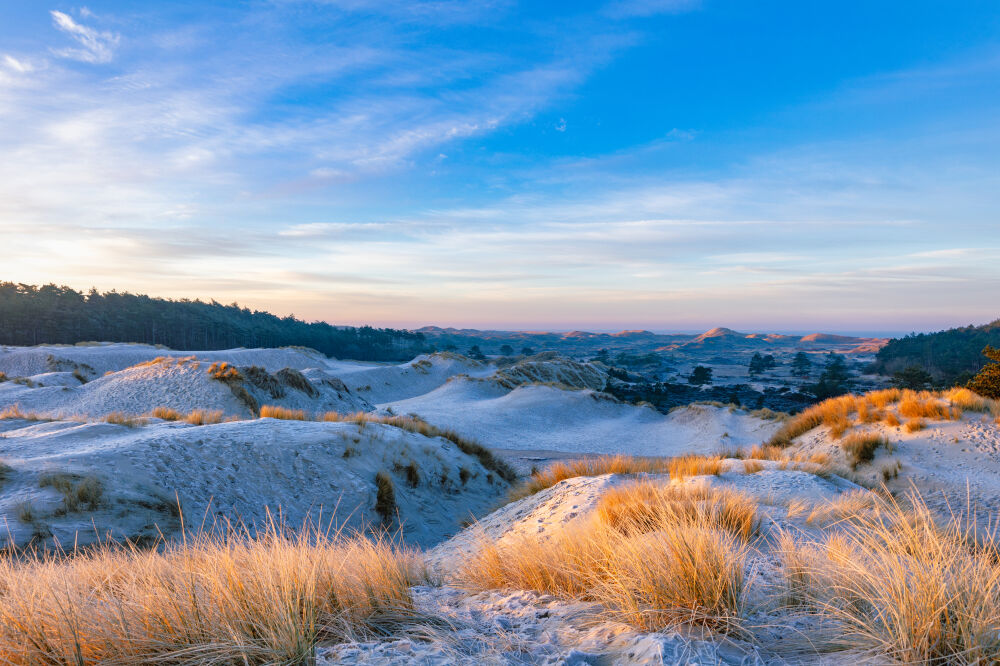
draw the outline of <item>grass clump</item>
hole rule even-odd
[[[286,386],[305,393],[310,397],[315,398],[320,395],[319,391],[313,385],[301,372],[292,368],[284,368],[276,373],[277,380]]]
[[[222,422],[224,417],[222,410],[215,410],[195,409],[188,413],[183,419],[188,423],[194,425],[200,425],[217,424]]]
[[[742,536],[720,528],[722,513],[709,508],[716,505],[710,495],[702,499],[684,499],[682,487],[663,496],[648,487],[620,493],[606,507],[606,519],[598,515],[543,539],[532,533],[502,542],[484,541],[459,573],[459,581],[470,589],[532,589],[566,598],[590,600],[603,604],[609,615],[647,632],[684,624],[697,624],[723,633],[737,630],[746,614],[749,580],[745,574],[749,549]],[[712,492],[694,488],[695,497]],[[664,503],[650,508],[648,501]]]
[[[667,470],[672,480],[680,480],[690,476],[709,475],[719,475],[721,471],[722,456],[708,456],[696,454],[690,454],[672,458],[667,461]]]
[[[668,485],[661,482],[643,480],[608,490],[603,494],[595,509],[598,520],[627,534],[646,533],[654,531],[664,524],[685,524],[723,530],[739,537],[743,542],[747,542],[758,533],[760,525],[756,504],[745,496],[729,490],[715,489],[703,485],[689,486]]]
[[[660,458],[644,458],[622,455],[611,456],[587,457],[569,461],[558,461],[540,471],[536,471],[522,484],[513,490],[510,496],[511,500],[526,497],[553,486],[566,479],[582,476],[598,476],[606,474],[624,474],[663,473],[668,471],[669,460]]]
[[[946,405],[933,398],[922,398],[917,395],[909,395],[899,402],[899,412],[900,416],[908,418],[927,418],[935,420],[946,420],[953,419],[954,412]]]
[[[37,412],[26,412],[21,409],[19,404],[15,404],[0,410],[0,419],[12,419],[32,421],[44,421],[53,420]]]
[[[18,504],[16,510],[16,514],[20,522],[27,524],[32,523],[39,518],[33,505],[30,501],[23,501]]]
[[[915,418],[908,420],[905,424],[904,429],[909,433],[917,432],[926,428],[926,422],[919,418]]]
[[[209,367],[207,372],[212,379],[228,383],[242,381],[244,378],[239,369],[227,362],[214,362]]]
[[[375,639],[415,619],[409,586],[424,580],[418,556],[388,542],[308,530],[294,537],[277,528],[256,538],[240,533],[189,537],[185,543],[162,544],[162,548],[145,550],[108,545],[72,558],[40,555],[0,560],[0,660],[15,664],[164,664],[310,664],[317,643]]]
[[[392,524],[397,512],[398,507],[395,496],[395,488],[393,480],[389,473],[384,470],[380,470],[376,475],[375,479],[376,487],[376,496],[375,511],[381,518],[383,524],[388,525]]]
[[[874,433],[855,433],[841,440],[840,446],[845,453],[852,468],[855,469],[861,464],[870,462],[874,459],[876,451],[881,447],[891,451],[891,445],[887,437]]]
[[[177,421],[182,419],[183,415],[178,411],[174,409],[161,406],[155,408],[150,412],[150,416],[156,418],[167,421]]]
[[[1000,416],[1000,401],[984,397],[966,388],[960,387],[955,387],[944,393],[944,398],[950,402],[953,406],[966,411],[986,413],[991,413]]]
[[[60,513],[71,513],[76,512],[85,507],[90,510],[95,510],[100,507],[104,492],[103,484],[98,478],[91,476],[83,477],[73,474],[60,472],[43,474],[39,479],[39,488],[52,488],[63,496],[63,504]]]
[[[293,409],[272,405],[263,405],[260,409],[260,418],[273,418],[281,420],[294,420],[303,421],[307,420],[307,416],[304,410],[300,409]]]
[[[141,417],[123,412],[119,411],[108,413],[104,418],[105,422],[132,428],[138,427],[145,424],[145,422]]]
[[[938,522],[920,498],[911,495],[908,510],[891,501],[874,506],[870,512],[855,514],[838,533],[806,542],[785,541],[782,548],[786,574],[800,596],[822,615],[839,625],[854,640],[896,662],[928,664],[971,664],[996,663],[1000,658],[1000,548],[991,536],[975,533],[959,515]]]

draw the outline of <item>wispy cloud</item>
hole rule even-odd
[[[932,308],[942,317],[974,311],[997,284],[996,210],[1000,209],[1000,178],[993,158],[962,160],[960,170],[927,155],[956,154],[991,135],[980,127],[901,142],[838,131],[762,149],[657,107],[647,143],[613,142],[631,132],[569,108],[616,57],[639,43],[642,18],[695,8],[690,2],[618,2],[550,23],[518,21],[508,3],[271,0],[170,21],[166,4],[123,17],[52,11],[52,22],[75,46],[53,51],[51,29],[0,54],[0,213],[5,279],[141,290],[163,295],[211,297],[348,323],[550,326],[622,325],[664,328],[712,323],[722,311],[734,326],[775,318],[820,326],[848,317],[886,327]],[[900,96],[897,86],[926,77],[888,74],[831,93],[803,108],[837,111]],[[114,62],[114,67],[80,67],[66,59],[96,64]],[[588,129],[601,140],[585,145]],[[462,31],[476,24],[476,41]],[[545,140],[560,147],[546,154]]]
[[[100,31],[76,22],[71,16],[53,9],[50,13],[55,27],[70,37],[77,43],[79,47],[69,48],[53,49],[53,53],[61,57],[67,58],[94,64],[108,63],[114,58],[114,51],[120,40],[120,35],[107,31]],[[88,11],[83,16],[93,17],[92,13]]]

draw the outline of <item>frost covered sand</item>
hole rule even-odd
[[[415,414],[436,425],[454,430],[493,448],[542,450],[581,453],[671,456],[694,451],[705,453],[751,445],[767,439],[779,427],[776,422],[755,418],[742,411],[705,405],[694,405],[663,415],[652,408],[621,403],[608,395],[588,389],[571,390],[545,385],[523,385],[510,390],[493,381],[455,378],[429,394],[385,405],[400,414]]]
[[[462,521],[491,507],[507,489],[507,483],[447,440],[427,437],[384,424],[323,423],[262,419],[201,426],[162,422],[139,428],[103,423],[0,421],[0,457],[9,467],[0,488],[0,510],[6,517],[11,542],[22,545],[34,538],[56,537],[63,545],[89,542],[108,533],[118,538],[154,538],[160,530],[169,534],[179,526],[175,508],[178,496],[189,524],[219,519],[261,524],[278,512],[289,525],[301,524],[306,517],[330,519],[336,510],[336,524],[357,528],[383,522],[375,509],[378,499],[375,477],[381,470],[390,475],[403,538],[414,544],[433,544],[457,529]],[[94,478],[103,491],[97,501],[67,512],[64,493],[42,480],[57,474],[75,483]]]
[[[1000,504],[1000,438],[995,411],[959,394],[848,397],[782,424],[713,405],[694,405],[663,415],[647,407],[623,404],[597,390],[606,379],[602,367],[544,355],[501,367],[443,353],[392,365],[343,362],[300,349],[182,353],[134,345],[6,349],[0,355],[0,407],[73,418],[27,421],[13,409],[0,425],[0,509],[8,523],[9,544],[87,544],[107,534],[147,542],[179,534],[178,498],[186,523],[267,525],[276,512],[289,527],[319,518],[369,534],[386,529],[428,550],[420,563],[409,561],[374,619],[361,607],[337,610],[354,618],[335,632],[314,631],[311,616],[283,618],[299,632],[229,642],[219,630],[233,592],[218,579],[218,599],[197,611],[216,624],[199,632],[142,638],[179,650],[204,650],[207,635],[236,662],[265,663],[277,654],[311,655],[314,645],[319,663],[675,663],[706,664],[857,663],[863,659],[982,663],[1000,658],[1000,589],[999,552],[984,533],[964,534],[965,517],[949,524],[949,508],[963,512],[969,487],[979,525],[986,526]],[[629,467],[635,474],[559,475],[535,493],[504,505],[510,489],[499,467],[460,438],[510,450],[667,456],[742,450],[748,459],[712,457]],[[39,599],[50,598],[65,563],[31,563],[26,570],[11,559],[7,578],[38,582]],[[298,553],[303,562],[329,562],[329,552],[265,541],[226,563],[239,578],[259,548]],[[144,417],[156,407],[218,410],[220,423],[201,425]],[[295,567],[305,578],[272,579],[253,568],[252,584],[270,592],[320,579],[327,569]],[[92,603],[87,561],[77,559],[77,604]],[[9,595],[0,611],[18,619],[42,607]],[[300,420],[330,409],[340,412],[371,411],[370,420]],[[379,413],[418,414],[452,435],[406,419],[377,423]],[[924,579],[936,584],[917,588],[926,605],[892,596]],[[880,485],[900,496],[915,487],[925,498],[896,507]],[[137,553],[114,560],[116,571],[129,572],[147,560]],[[118,631],[98,618],[84,628],[98,636]],[[828,592],[840,588],[867,602],[853,605]],[[202,555],[180,551],[170,556],[187,566]],[[395,554],[383,552],[386,571],[401,571]],[[30,566],[52,567],[49,577],[35,576]],[[256,418],[257,410],[294,419]],[[135,585],[160,584],[136,574]],[[277,607],[265,599],[252,613]],[[906,622],[881,623],[901,612]],[[930,642],[920,627],[939,634]]]

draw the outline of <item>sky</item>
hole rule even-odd
[[[0,280],[217,300],[340,324],[567,330],[698,330],[718,326],[757,331],[917,331],[990,321],[1000,316],[1000,13],[995,2],[853,2],[646,0],[551,2],[411,0],[90,1],[87,5],[0,0]]]

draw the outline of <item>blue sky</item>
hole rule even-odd
[[[744,330],[909,331],[988,321],[1000,315],[1000,14],[995,2],[727,2],[711,0],[612,0],[580,3],[326,0],[54,4],[8,1],[0,5],[0,226],[4,247],[1,279],[218,299],[331,322],[415,326],[430,324],[500,328],[697,330],[720,324]]]

